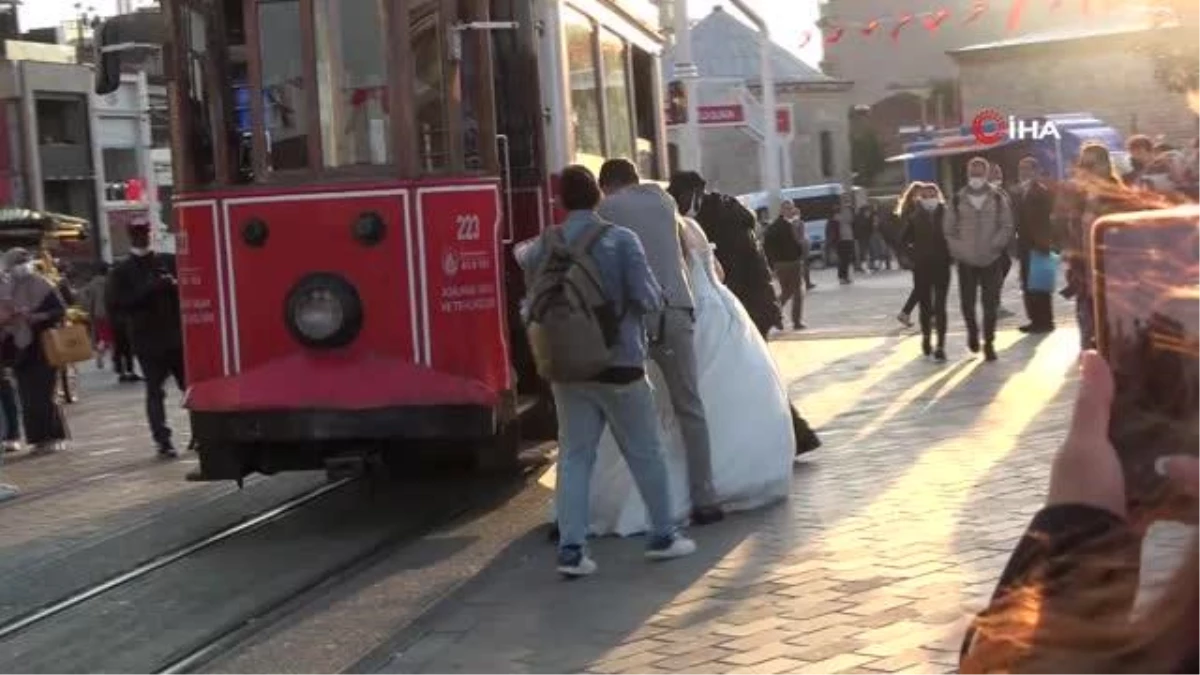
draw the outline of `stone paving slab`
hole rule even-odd
[[[691,531],[701,548],[694,557],[657,565],[643,561],[641,540],[606,538],[593,543],[600,574],[577,582],[560,581],[553,572],[553,548],[546,543],[519,550],[406,631],[382,672],[685,672],[722,673],[953,672],[965,623],[983,606],[1017,538],[1043,500],[1050,459],[1060,442],[1073,398],[1078,335],[1071,327],[1034,339],[1010,329],[998,336],[1001,361],[990,365],[965,355],[960,336],[948,364],[936,365],[919,357],[919,340],[911,335],[880,335],[850,339],[781,340],[770,343],[795,400],[826,441],[825,447],[797,462],[791,500],[774,507],[734,516],[720,524]],[[832,290],[839,299],[822,310],[833,324],[854,328],[855,317],[884,318],[906,293],[903,276]],[[1182,548],[1184,530],[1152,533],[1149,578],[1161,580]]]

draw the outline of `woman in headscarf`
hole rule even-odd
[[[68,435],[64,417],[55,397],[58,371],[47,361],[41,342],[42,334],[59,323],[65,315],[66,308],[53,284],[34,270],[31,255],[24,249],[14,248],[3,255],[3,265],[9,276],[3,292],[9,311],[3,325],[4,339],[10,341],[14,356],[14,371],[22,406],[23,425],[27,442],[32,445],[35,453],[47,453],[62,449]]]

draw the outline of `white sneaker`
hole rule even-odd
[[[556,569],[562,575],[569,578],[579,578],[589,576],[595,573],[598,568],[597,564],[588,556],[586,552],[561,552],[559,556],[558,563]]]
[[[668,546],[660,548],[650,548],[646,550],[645,555],[647,559],[655,561],[664,561],[687,556],[692,554],[698,549],[694,541],[681,535],[676,535],[672,541]]]
[[[9,453],[20,452],[23,448],[23,443],[17,439],[12,441],[4,441],[0,447],[4,452]]]
[[[911,315],[901,312],[896,317],[897,321],[906,327],[912,327],[913,323],[912,322]]]
[[[20,495],[20,490],[15,486],[8,484],[4,484],[0,483],[0,502],[2,502],[13,499]]]

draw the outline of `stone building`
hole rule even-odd
[[[969,46],[1039,33],[1051,29],[1100,29],[1128,22],[1129,10],[1106,9],[1112,3],[1091,2],[1091,11],[1083,12],[1079,2],[1029,2],[1014,33],[1007,28],[1009,2],[994,2],[974,19],[967,21],[976,0],[889,0],[885,3],[859,0],[823,0],[820,15],[831,31],[839,27],[846,29],[838,41],[826,45],[822,71],[836,78],[853,81],[850,105],[870,107],[859,123],[872,131],[886,155],[899,154],[902,145],[924,126],[938,128],[961,124],[964,118],[963,102],[957,89],[959,70],[950,53]],[[948,16],[934,32],[923,26],[924,15],[939,9],[947,9]],[[885,171],[875,182],[881,184],[903,178],[901,174]],[[881,23],[870,35],[863,35],[862,27],[875,19]],[[905,15],[912,16],[893,40],[891,32]],[[1021,73],[1010,73],[1010,77],[1022,77]]]
[[[743,194],[763,190],[760,67],[761,37],[755,29],[719,7],[692,27],[693,57],[702,79],[696,95],[701,109],[702,170],[712,189],[731,194]],[[808,65],[779,45],[773,45],[771,57],[778,105],[790,112],[781,140],[781,176],[784,186],[851,181],[848,122],[850,82],[834,79]],[[669,49],[663,57],[665,82],[672,80],[673,55]],[[675,139],[678,130],[668,126],[668,138]]]
[[[1130,27],[1118,30],[1059,31],[958,49],[950,53],[958,65],[962,105],[968,120],[979,111],[988,108],[1019,116],[1081,112],[1090,113],[1127,135],[1141,133],[1153,136],[1162,135],[1179,146],[1196,136],[1198,117],[1183,94],[1169,93],[1155,76],[1153,62],[1146,50],[1153,43],[1191,41],[1194,54],[1198,38],[1195,28],[1170,28]]]

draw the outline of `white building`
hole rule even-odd
[[[151,155],[151,143],[149,90],[145,74],[122,74],[120,87],[112,93],[102,96],[92,94],[92,108],[97,139],[102,159],[99,173],[104,187],[98,226],[102,256],[107,262],[126,254],[129,246],[126,228],[132,220],[150,218],[158,233],[163,229],[157,202],[156,178]],[[130,181],[139,181],[144,189],[133,199],[128,198],[127,187]]]

